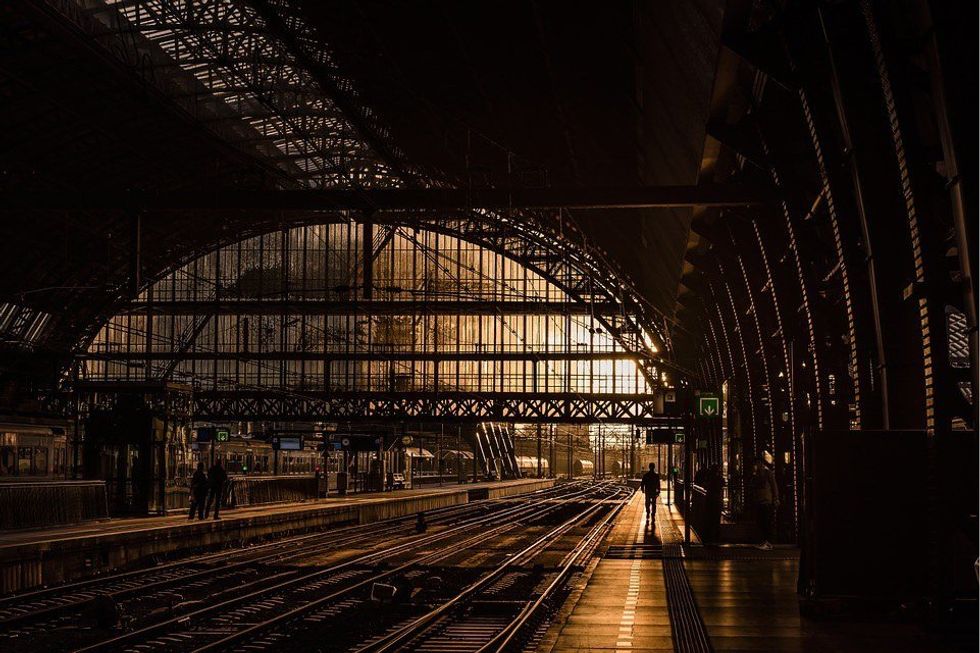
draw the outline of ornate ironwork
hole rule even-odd
[[[678,418],[664,416],[658,407],[657,397],[650,395],[499,393],[306,393],[233,390],[195,393],[193,410],[196,419],[217,421],[234,419],[320,421],[355,421],[412,420],[450,422],[518,421],[522,423],[580,423],[613,422],[640,425],[665,425],[677,423]]]

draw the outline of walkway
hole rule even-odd
[[[796,588],[799,551],[789,546],[766,551],[743,545],[711,546],[681,546],[684,522],[678,513],[660,504],[653,531],[644,513],[642,495],[637,493],[619,516],[583,588],[566,605],[563,620],[551,629],[538,653],[583,653],[587,651],[761,651],[811,653],[886,651],[921,652],[975,650],[975,637],[965,647],[942,641],[917,625],[893,621],[815,620],[801,617]]]
[[[551,487],[555,479],[523,479],[525,480],[445,486],[317,500],[298,503],[246,507],[222,512],[222,520],[189,520],[185,515],[132,519],[121,519],[44,529],[13,531],[0,534],[0,593],[12,592],[138,566],[198,551],[208,551],[225,546],[238,546],[258,541],[355,524],[364,524],[468,503],[475,500],[510,496]]]
[[[247,506],[234,509],[222,509],[222,522],[261,516],[272,516],[326,508],[337,508],[383,503],[407,497],[427,497],[492,489],[506,494],[509,489],[525,488],[529,484],[537,483],[537,478],[524,480],[445,485],[436,485],[415,489],[378,493],[355,494],[308,501]],[[188,520],[186,513],[160,517],[115,518],[79,524],[39,529],[23,529],[0,532],[0,549],[7,546],[30,544],[40,545],[52,542],[86,537],[188,527],[201,522]]]
[[[659,558],[660,542],[651,530],[645,514],[642,495],[637,492],[621,514],[607,539],[604,555],[592,573],[589,582],[554,642],[553,651],[559,653],[612,650],[673,651],[672,633],[669,620],[662,562]]]

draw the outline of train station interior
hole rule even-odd
[[[977,409],[978,7],[961,0],[4,0],[0,16],[0,650],[114,652],[324,651],[461,653],[977,651],[980,645]]]

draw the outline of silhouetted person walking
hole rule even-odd
[[[661,480],[654,463],[649,463],[649,469],[644,475],[641,480],[641,489],[645,496],[645,500],[646,514],[648,518],[653,514],[655,516],[657,498],[660,493],[660,486]]]
[[[206,516],[213,502],[214,508],[214,520],[220,520],[219,513],[223,498],[223,492],[227,479],[227,475],[221,464],[219,458],[210,469],[208,473],[209,494],[208,499],[208,507],[204,516]]]
[[[757,458],[753,467],[750,488],[756,516],[762,535],[761,549],[771,549],[772,530],[774,508],[779,506],[778,490],[773,473],[761,458]]]
[[[190,510],[188,519],[193,520],[196,511],[199,519],[204,520],[209,486],[208,478],[205,472],[204,463],[199,461],[197,468],[192,477],[190,487]]]

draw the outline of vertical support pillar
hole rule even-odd
[[[81,412],[81,397],[78,389],[79,363],[75,362],[72,367],[72,379],[74,414],[74,430],[72,442],[72,467],[71,476],[73,480],[79,480],[80,433],[81,423],[80,410]],[[67,464],[66,466],[66,475],[67,473]]]
[[[439,477],[439,485],[443,486],[443,476],[444,468],[442,454],[442,444],[444,425],[440,422],[440,429],[437,436],[436,453],[436,470]]]
[[[569,429],[567,440],[568,438],[567,447],[567,467],[566,478],[570,480],[573,476],[574,458],[573,437],[571,432]]]
[[[362,224],[363,277],[363,282],[362,295],[363,299],[368,300],[373,299],[373,259],[374,255],[373,248],[374,223],[372,218],[367,217]]]
[[[540,422],[536,426],[537,454],[537,477],[541,479],[542,475],[542,428]]]
[[[549,425],[549,471],[549,475],[554,475],[551,471],[553,469],[555,461],[555,429],[554,425]]]
[[[130,258],[129,283],[130,295],[135,298],[142,284],[142,216],[140,212],[136,211],[131,215],[130,244]]]
[[[463,472],[463,459],[461,445],[461,426],[457,425],[456,444],[455,448],[457,452],[456,459],[456,468],[457,482],[462,484],[465,480]]]
[[[171,402],[166,387],[164,387],[162,400],[163,414],[161,421],[161,429],[159,433],[154,432],[152,419],[151,423],[151,437],[153,437],[151,463],[155,471],[154,484],[156,511],[159,516],[166,515],[167,446],[170,424]]]
[[[684,463],[685,467],[684,472],[684,498],[685,544],[690,544],[691,518],[691,501],[693,477],[693,449],[691,445],[691,441],[694,436],[693,431],[693,420],[691,414],[692,407],[691,402],[687,402],[687,409],[685,413]]]
[[[474,483],[478,482],[478,464],[479,452],[482,447],[480,445],[478,432],[474,428],[474,439],[473,462],[472,467],[473,481]]]

